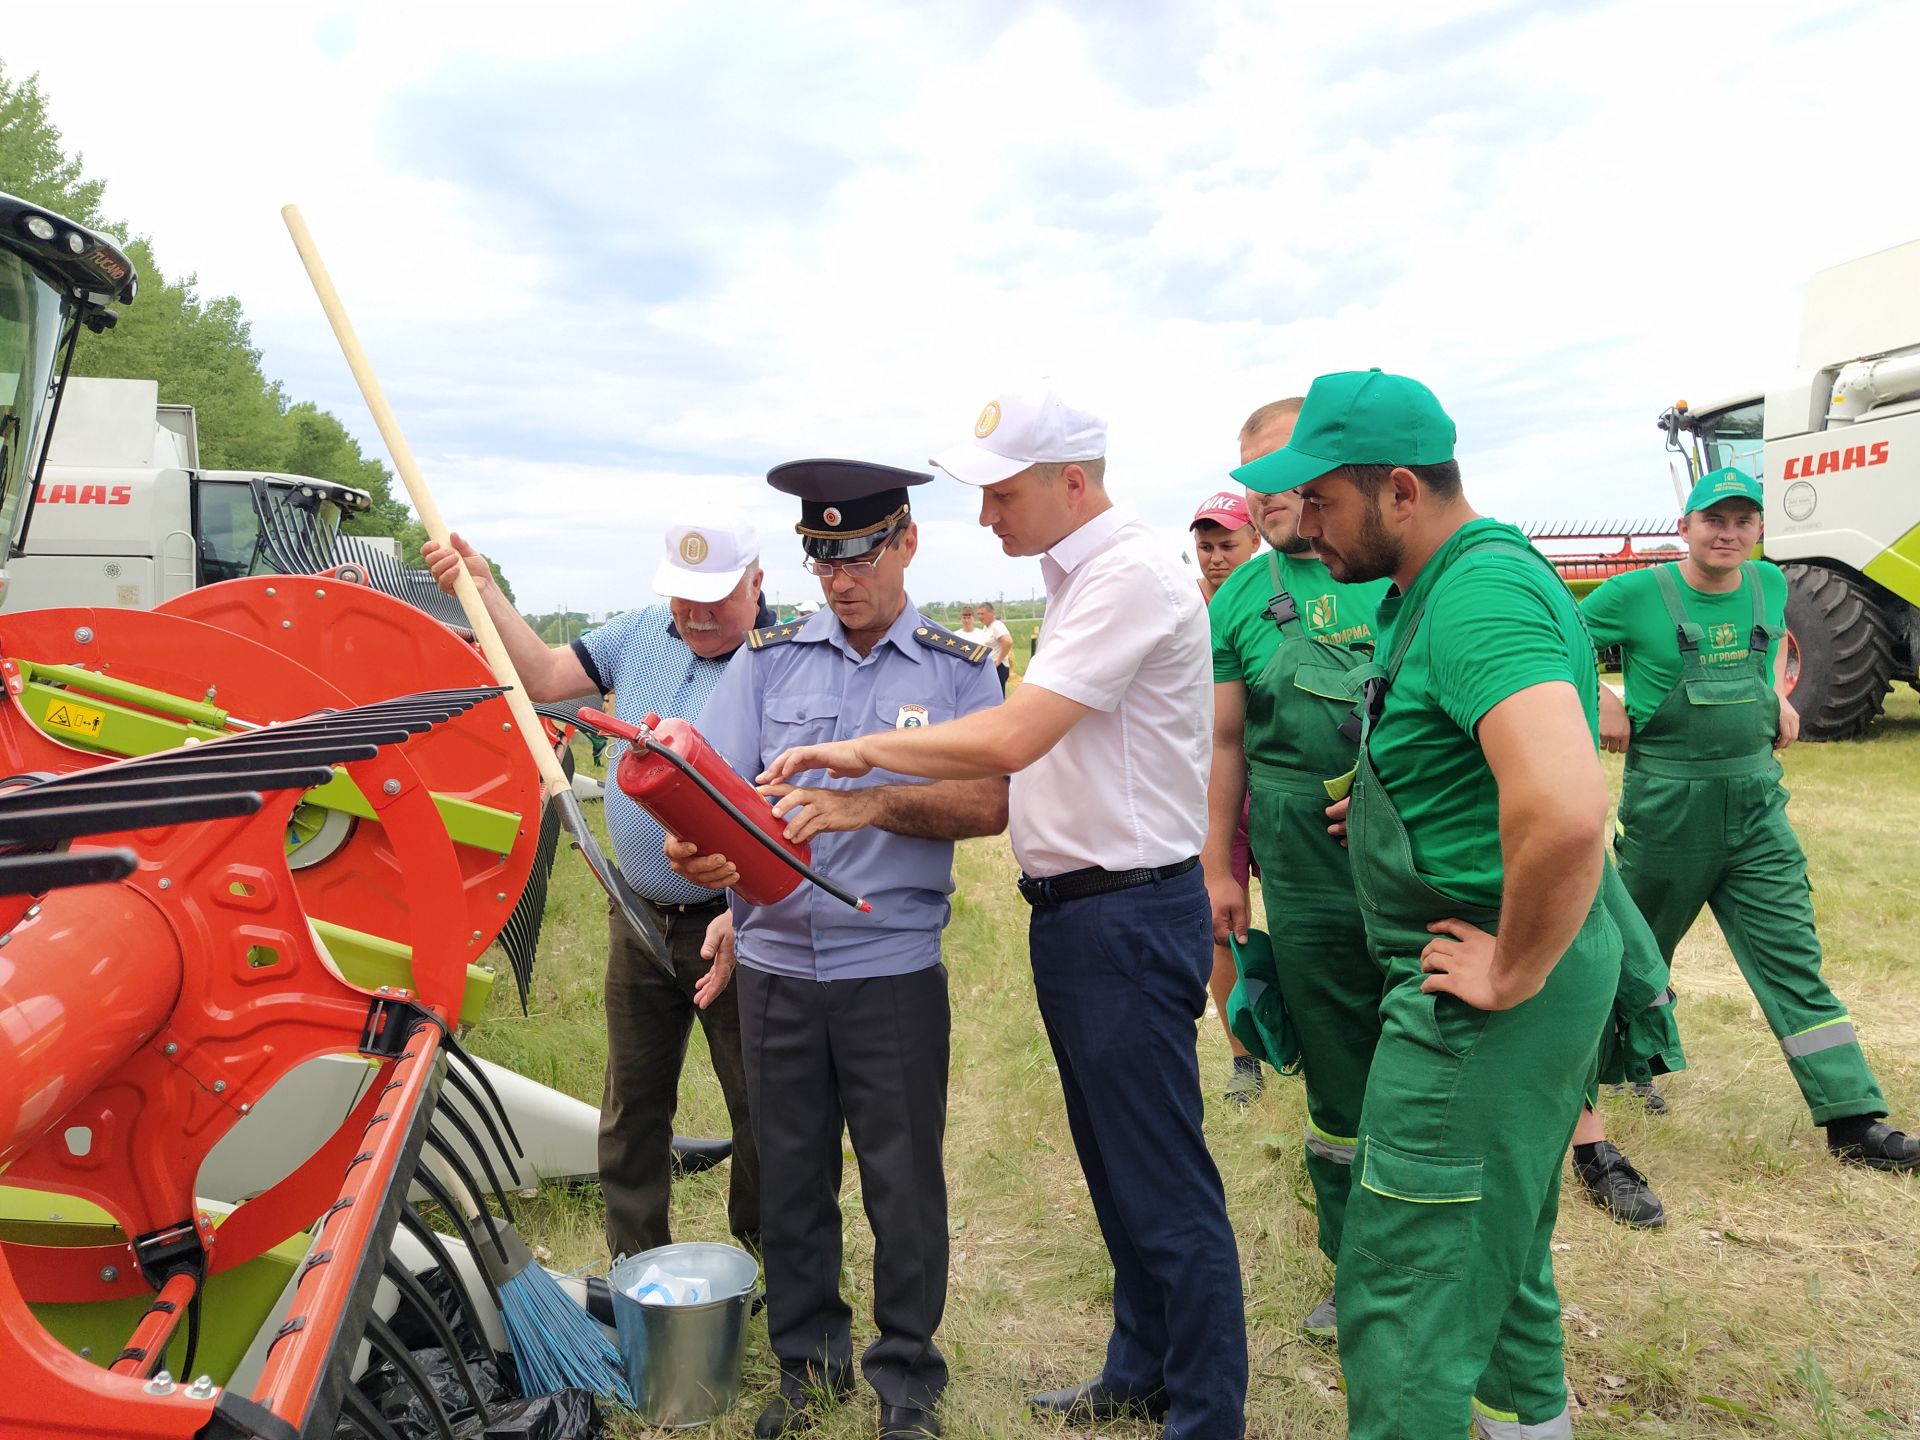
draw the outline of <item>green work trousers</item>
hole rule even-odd
[[[1786,1059],[1817,1125],[1845,1116],[1884,1116],[1887,1105],[1859,1044],[1848,1011],[1825,983],[1804,853],[1785,814],[1787,797],[1775,765],[1745,774],[1715,776],[1712,766],[1630,757],[1619,811],[1621,830],[1615,845],[1622,879],[1668,960],[1704,906],[1710,908]]]
[[[1620,935],[1599,903],[1539,994],[1508,1011],[1481,1012],[1449,996],[1422,993],[1421,957],[1411,944],[1384,959],[1387,989],[1359,1132],[1362,1136],[1336,1280],[1341,1352],[1349,1390],[1349,1436],[1358,1440],[1459,1440],[1468,1413],[1482,1437],[1557,1437],[1571,1435],[1550,1243],[1557,1214],[1562,1165],[1620,978]]]
[[[1354,889],[1348,851],[1327,833],[1327,792],[1318,779],[1258,766],[1251,775],[1250,842],[1262,874],[1267,916],[1282,999],[1299,1039],[1308,1116],[1305,1165],[1316,1197],[1319,1247],[1331,1262],[1338,1260],[1363,1099],[1380,1026],[1381,970],[1371,957]]]

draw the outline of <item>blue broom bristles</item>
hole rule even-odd
[[[599,1325],[540,1264],[532,1262],[499,1286],[503,1323],[526,1396],[549,1394],[565,1388],[581,1388],[631,1407],[633,1403],[620,1353]]]

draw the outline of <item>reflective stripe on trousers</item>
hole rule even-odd
[[[1336,1137],[1317,1126],[1309,1119],[1304,1147],[1309,1153],[1336,1164],[1350,1167],[1354,1163],[1357,1147],[1357,1137]]]
[[[1571,1440],[1573,1432],[1568,1408],[1548,1421],[1535,1424],[1522,1423],[1512,1412],[1497,1411],[1485,1406],[1476,1398],[1473,1403],[1474,1432],[1478,1440]]]

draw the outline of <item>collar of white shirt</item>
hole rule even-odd
[[[1138,518],[1130,508],[1115,504],[1078,527],[1045,552],[1042,558],[1043,577],[1049,594],[1054,593],[1077,568],[1109,545],[1118,531]]]

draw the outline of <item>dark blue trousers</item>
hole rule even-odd
[[[1167,1403],[1166,1440],[1239,1440],[1244,1432],[1247,1356],[1241,1276],[1221,1180],[1205,1143],[1195,1025],[1205,1006],[1212,955],[1209,907],[1201,872],[1032,911],[1030,948],[1039,1008],[1058,1066],[1072,1136],[1114,1272],[1114,1326],[1101,1379],[1115,1391]]]

